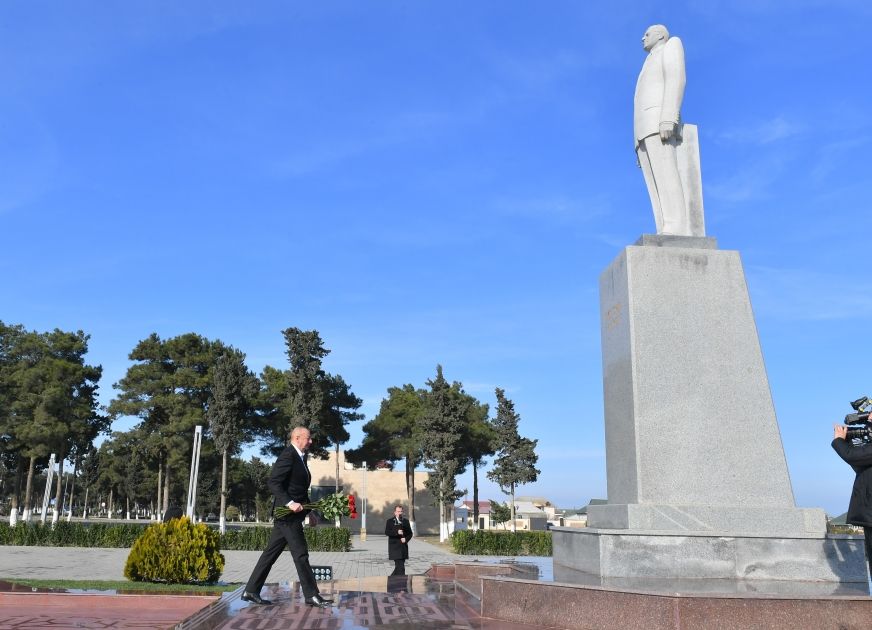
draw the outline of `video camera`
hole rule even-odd
[[[851,428],[847,430],[846,439],[850,441],[859,441],[863,443],[867,443],[872,442],[872,426],[869,421],[870,411],[872,408],[872,402],[869,398],[864,396],[850,403],[856,413],[847,414],[843,424],[857,428]]]

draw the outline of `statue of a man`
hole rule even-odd
[[[634,132],[637,160],[642,169],[653,207],[657,234],[692,235],[689,213],[679,171],[676,148],[681,139],[681,127],[680,112],[686,80],[683,44],[678,37],[670,37],[665,25],[653,25],[647,29],[642,39],[643,47],[648,53],[637,82],[634,99]]]

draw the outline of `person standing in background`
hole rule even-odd
[[[388,538],[388,549],[389,559],[395,560],[395,567],[391,575],[396,576],[401,576],[405,575],[405,560],[409,558],[408,543],[413,536],[411,529],[410,522],[403,516],[404,510],[402,506],[396,505],[394,511],[394,517],[387,521],[385,529],[385,534]]]

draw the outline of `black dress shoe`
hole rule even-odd
[[[261,605],[271,605],[272,601],[261,598],[258,594],[252,593],[246,591],[241,595],[241,599],[244,601],[253,603]]]
[[[305,604],[309,606],[313,606],[321,608],[325,608],[329,607],[333,603],[332,599],[322,597],[318,594],[305,599]]]

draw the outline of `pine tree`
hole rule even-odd
[[[243,441],[246,428],[250,426],[256,398],[259,392],[259,384],[256,377],[244,364],[245,354],[230,347],[216,362],[213,378],[213,383],[206,416],[214,443],[222,458],[220,496],[219,527],[221,533],[225,534],[225,515],[227,500],[227,473],[229,456],[237,454]]]
[[[463,395],[462,389],[459,383],[448,384],[442,373],[442,365],[437,365],[437,373],[435,378],[426,382],[430,389],[426,396],[426,408],[421,421],[422,449],[424,464],[431,471],[425,485],[436,500],[440,513],[440,540],[444,541],[448,537],[447,524],[450,519],[450,511],[453,504],[459,497],[465,495],[465,490],[458,490],[456,486],[456,476],[464,472],[466,459],[463,453],[462,444],[469,402]]]
[[[516,531],[515,518],[515,490],[516,486],[536,481],[540,471],[535,467],[538,459],[534,449],[538,441],[521,437],[518,430],[520,416],[515,412],[513,402],[505,397],[505,391],[496,387],[497,407],[497,415],[493,423],[497,436],[496,444],[498,452],[493,469],[487,473],[487,477],[499,485],[503,492],[511,495],[511,523],[512,531]]]

